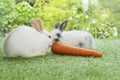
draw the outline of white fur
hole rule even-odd
[[[62,38],[59,38],[60,42],[64,44],[70,45],[76,47],[80,47],[79,43],[80,44],[81,43],[85,44],[81,47],[83,48],[90,49],[95,49],[95,45],[94,40],[91,34],[87,32],[83,31],[79,31],[75,30],[71,31],[65,31],[61,32],[59,29],[55,29],[50,33],[52,34],[52,38],[53,40],[59,37],[56,36],[57,33],[61,34]]]
[[[17,28],[9,33],[7,37],[6,35],[5,41],[4,39],[3,49],[6,57],[31,57],[36,56],[45,55],[47,50],[52,43],[51,39],[47,38],[49,37],[45,35],[49,33],[44,32],[42,33],[41,33],[34,29],[34,28],[26,26],[21,26]]]
[[[92,35],[86,32],[82,31],[66,31],[62,33],[63,38],[61,40],[62,43],[67,44],[72,46],[79,47],[79,44],[82,43],[84,44],[82,48],[90,49],[94,49],[95,47],[94,41]],[[91,38],[91,39],[90,40],[90,38]]]

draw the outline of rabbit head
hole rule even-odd
[[[49,37],[50,39],[51,37],[51,36],[49,32],[43,29],[43,27],[40,20],[33,20],[35,21],[31,21],[31,26],[39,32],[40,32]]]
[[[31,21],[31,26],[39,32],[48,37],[50,40],[51,41],[51,34],[47,31],[43,29],[43,27],[40,20],[35,20]],[[52,43],[53,42],[50,42],[49,46],[53,45],[52,44]]]
[[[61,41],[62,37],[62,33],[66,27],[68,21],[66,19],[63,23],[62,21],[62,24],[58,23],[55,24],[55,27],[53,31],[51,31],[52,39],[53,42],[57,42]]]

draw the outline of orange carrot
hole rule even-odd
[[[59,43],[54,43],[52,46],[51,50],[53,50],[51,51],[57,54],[66,55],[82,56],[89,56],[98,57],[102,57],[102,54],[101,53],[94,50],[85,49],[81,48],[74,47],[63,44]]]

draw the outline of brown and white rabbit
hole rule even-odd
[[[3,44],[3,48],[5,55],[5,57],[29,57],[38,56],[45,55],[47,50],[48,50],[48,49],[52,44],[52,40],[48,37],[50,37],[50,34],[45,30],[43,30],[41,23],[39,20],[36,20],[31,22],[32,27],[26,26],[20,26],[12,31],[6,36]]]
[[[95,46],[94,39],[90,33],[83,31],[76,30],[68,31],[64,31],[64,30],[66,27],[68,21],[67,20],[62,23],[63,24],[57,23],[55,25],[55,29],[52,31],[51,32],[53,42],[60,42],[64,44],[70,45],[75,47],[79,47],[89,49],[95,49]]]

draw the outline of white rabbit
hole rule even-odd
[[[49,38],[50,36],[47,31],[43,30],[41,24],[42,23],[38,20],[34,21],[31,22],[32,27],[26,26],[21,26],[15,29],[8,34],[5,39],[3,44],[3,48],[5,55],[5,57],[30,57],[44,55],[46,54],[46,52],[48,49],[52,44],[52,40]]]
[[[62,31],[64,30],[66,26],[68,21],[67,20],[62,23],[63,24],[57,23],[55,25],[55,29],[52,31],[51,32],[53,42],[60,42],[64,44],[70,45],[75,47],[79,47],[89,49],[95,49],[95,45],[94,40],[91,34],[87,32],[83,31],[74,30],[70,31]]]

